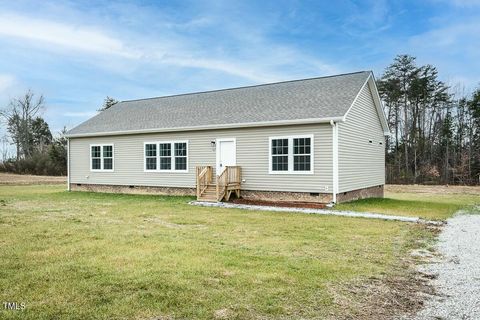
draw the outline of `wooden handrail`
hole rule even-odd
[[[225,198],[227,202],[232,192],[235,192],[238,198],[240,196],[241,174],[241,167],[237,166],[226,166],[223,172],[216,176],[216,183],[215,188],[216,194],[216,200],[221,201]],[[197,198],[200,198],[204,193],[212,182],[213,174],[213,170],[212,166],[196,166],[196,190]]]
[[[217,201],[222,201],[225,196],[231,189],[239,190],[241,182],[241,170],[239,166],[226,166],[224,171],[217,177],[216,191],[217,195]]]
[[[200,197],[204,191],[205,191],[212,179],[212,167],[210,166],[197,166],[196,169],[196,183],[197,191],[196,189],[197,197]]]

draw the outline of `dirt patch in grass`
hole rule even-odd
[[[362,281],[354,284],[350,284],[348,290],[339,292],[331,290],[334,298],[334,303],[345,311],[340,317],[336,316],[337,319],[391,319],[397,316],[413,314],[424,306],[426,297],[435,294],[435,289],[428,282],[429,278],[428,275],[420,274],[410,270],[407,274],[392,276],[387,276],[380,278],[372,278],[367,281]]]
[[[66,183],[68,177],[62,176],[44,176],[28,175],[24,175],[5,173],[0,173],[0,185],[21,185],[44,184],[61,184]]]
[[[396,193],[417,193],[440,194],[465,194],[480,195],[480,186],[463,186],[441,185],[385,185],[385,192]]]
[[[436,226],[418,226],[417,235],[421,233],[425,236],[419,238],[411,232],[412,242],[407,254],[401,259],[394,272],[376,277],[371,277],[367,280],[360,280],[329,288],[335,304],[343,310],[340,316],[335,315],[334,319],[398,319],[402,317],[408,318],[423,308],[427,299],[436,294],[436,290],[430,281],[434,275],[421,272],[416,268],[418,264],[431,260],[432,255],[436,255],[433,244],[442,227]]]

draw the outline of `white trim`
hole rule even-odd
[[[343,117],[343,121],[346,121],[346,119],[349,113],[357,101],[363,90],[363,89],[368,82],[371,76],[371,71],[370,73],[366,80],[362,85],[360,89],[355,97],[347,111],[344,115]],[[335,122],[335,120],[333,120],[329,123]]]
[[[382,127],[384,135],[390,135],[388,125],[388,121],[386,117],[376,84],[374,76],[371,71],[365,82],[357,94],[349,108],[345,114],[342,118],[342,122],[345,122],[349,113],[357,101],[363,90],[366,85],[369,85],[369,89],[372,94],[374,102]],[[373,91],[370,85],[370,84],[373,84]],[[337,123],[337,120],[333,119],[331,120]]]
[[[218,138],[215,140],[216,156],[216,170],[217,176],[219,173],[219,169],[218,171],[219,166],[220,154],[220,142],[225,142],[230,141],[234,143],[234,161],[236,166],[236,155],[237,151],[236,144],[236,138]]]
[[[240,123],[216,125],[193,126],[187,127],[163,128],[142,129],[138,130],[114,131],[91,133],[67,134],[66,137],[73,138],[81,137],[104,136],[122,135],[131,134],[153,133],[172,132],[187,131],[208,130],[217,129],[234,128],[257,127],[263,127],[285,125],[307,124],[318,123],[329,123],[331,120],[343,122],[345,117],[340,116],[338,117],[314,118],[277,121],[266,121],[258,122]]]
[[[338,124],[332,121],[331,123],[332,129],[332,160],[333,158],[332,168],[333,172],[332,173],[333,180],[332,183],[333,203],[337,203],[337,199],[336,199],[339,188],[339,179],[338,156]]]
[[[391,134],[390,131],[388,124],[388,120],[384,110],[382,101],[379,94],[374,75],[372,73],[372,79],[371,83],[373,83],[374,91],[373,89],[374,92],[373,97],[374,95],[374,100],[376,103],[377,111],[383,116],[379,117],[381,118],[382,126],[384,130],[384,136],[388,136]]]
[[[106,143],[100,144],[96,143],[93,143],[89,145],[90,150],[90,159],[89,163],[91,172],[114,172],[115,164],[115,148],[113,143]],[[112,169],[104,169],[104,164],[103,147],[106,146],[111,146],[112,148]],[[93,160],[92,157],[92,147],[94,146],[99,146],[100,148],[101,169],[92,169]]]
[[[143,155],[143,165],[144,171],[149,173],[153,172],[157,172],[162,173],[162,172],[173,173],[189,173],[189,140],[169,140],[167,141],[148,141],[144,142]],[[175,150],[174,143],[186,143],[186,170],[175,170]],[[171,156],[170,154],[171,162],[171,169],[160,169],[160,144],[171,144]],[[157,149],[156,150],[156,170],[150,169],[146,169],[146,144],[155,144]]]
[[[70,191],[71,178],[70,173],[70,140],[71,139],[67,138],[67,191]]]
[[[276,175],[309,175],[314,174],[314,156],[315,152],[314,143],[314,134],[301,134],[299,135],[279,136],[275,136],[269,137],[268,143],[269,157],[269,174]],[[310,171],[294,171],[294,167],[293,140],[293,139],[297,138],[310,138],[311,142],[310,165]],[[289,139],[288,150],[288,171],[273,171],[272,168],[272,151],[271,153],[272,140],[277,139]]]

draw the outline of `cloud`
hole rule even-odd
[[[1,14],[0,17],[0,35],[25,39],[33,41],[42,42],[67,48],[77,50],[94,53],[117,55],[129,58],[138,58],[140,53],[128,47],[120,40],[107,34],[102,30],[96,28],[84,26],[50,21],[12,14]]]
[[[72,54],[86,62],[118,74],[135,73],[139,68],[149,66],[162,68],[169,67],[192,68],[214,71],[241,78],[257,83],[274,81],[291,77],[292,73],[284,70],[296,70],[295,65],[301,65],[315,75],[328,73],[337,68],[303,53],[296,48],[269,42],[260,30],[256,30],[254,38],[243,35],[251,28],[244,25],[235,25],[234,30],[224,31],[220,38],[201,42],[193,41],[191,33],[200,28],[218,28],[220,24],[229,24],[224,19],[199,16],[185,22],[166,21],[158,28],[156,33],[143,33],[136,29],[125,29],[122,25],[100,24],[93,20],[77,18],[67,22],[35,18],[33,16],[10,13],[0,14],[0,36],[22,40],[21,45],[40,45],[41,49],[63,54]],[[88,58],[87,54],[95,54],[103,59]],[[124,59],[135,62],[130,63]],[[245,32],[239,31],[246,28]]]
[[[473,19],[464,18],[462,21],[451,21],[421,34],[411,37],[407,43],[410,51],[419,58],[419,62],[432,64],[439,68],[442,78],[452,86],[461,81],[470,91],[478,85],[478,71],[480,68],[480,48],[477,43],[480,43],[480,25]]]
[[[3,93],[14,86],[16,82],[16,80],[14,76],[7,74],[0,74],[0,93]]]
[[[420,47],[431,48],[433,47],[445,49],[452,53],[455,53],[468,51],[476,54],[480,54],[480,47],[477,45],[480,40],[480,26],[477,21],[466,21],[462,22],[452,23],[429,31],[411,38],[411,43],[413,47],[417,46]]]

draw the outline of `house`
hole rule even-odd
[[[68,190],[85,190],[119,192],[147,192],[178,195],[182,194],[196,195],[200,200],[213,201],[228,199],[234,193],[244,198],[277,201],[338,202],[367,197],[382,197],[385,180],[384,136],[390,134],[372,72],[363,71],[346,74],[244,87],[120,102],[83,123],[68,132]]]

